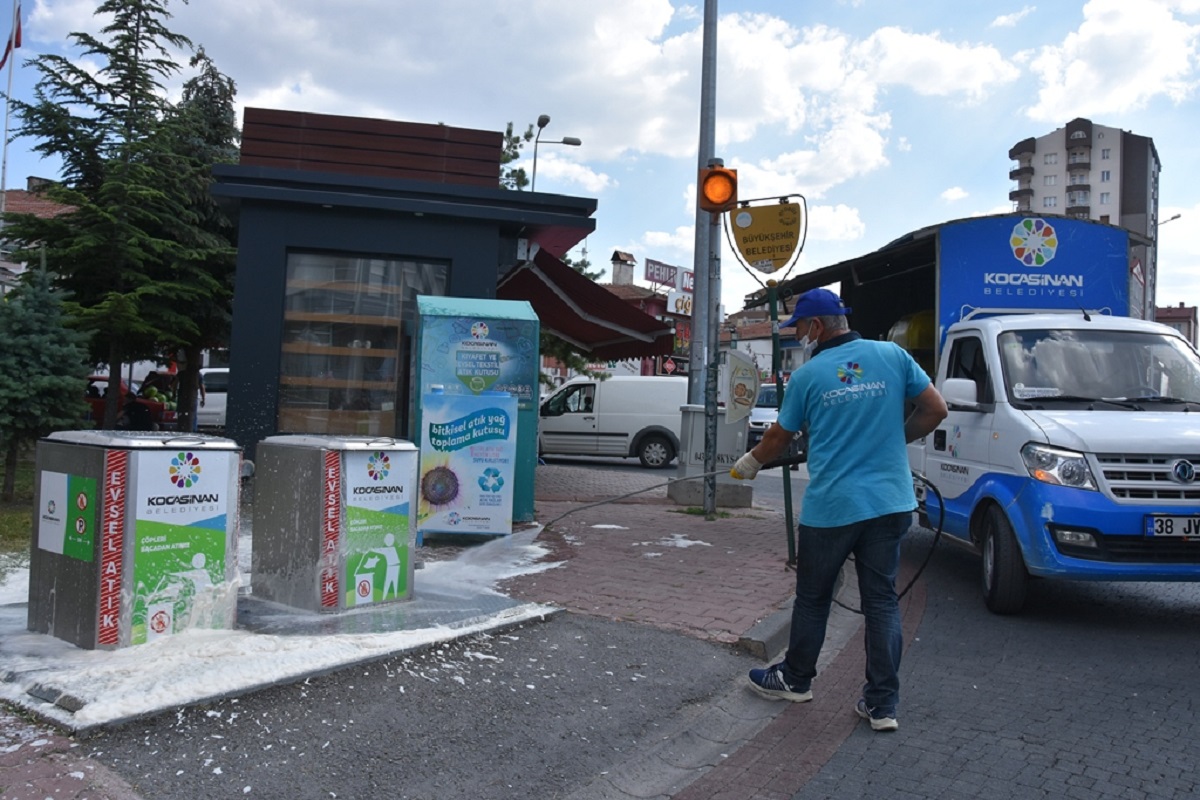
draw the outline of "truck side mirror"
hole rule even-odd
[[[941,392],[948,405],[964,410],[981,410],[981,404],[977,402],[977,387],[974,381],[963,378],[950,378],[945,380],[941,388]]]

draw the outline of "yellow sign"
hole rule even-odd
[[[798,203],[789,202],[762,206],[737,208],[730,211],[734,243],[746,264],[752,268],[765,273],[772,273],[784,267],[792,259],[800,242],[802,215],[801,207]]]

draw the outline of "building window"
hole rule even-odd
[[[1057,175],[1044,175],[1044,186],[1052,186],[1056,185]]]
[[[1077,130],[1071,134],[1071,139],[1086,139],[1087,135],[1086,131],[1081,130]]]
[[[347,254],[295,253],[288,254],[277,430],[288,433],[320,433],[391,436],[402,435],[406,429],[405,411],[412,416],[412,404],[403,402],[413,393],[408,380],[412,366],[412,341],[408,327],[415,323],[417,295],[445,295],[449,269],[447,264]]]
[[[1111,148],[1101,148],[1101,159],[1106,160],[1110,159],[1111,152]]]
[[[1090,201],[1090,193],[1085,191],[1068,193],[1067,201],[1069,205],[1074,206],[1087,205]]]
[[[1053,208],[1057,206],[1057,196],[1047,196],[1043,198],[1043,208]]]
[[[1110,192],[1101,192],[1099,198],[1099,202],[1101,205],[1105,205],[1109,204],[1110,200],[1111,194]]]
[[[1048,165],[1052,165],[1057,164],[1057,153],[1048,153],[1044,155],[1044,164]]]
[[[1109,182],[1111,178],[1111,171],[1107,170],[1102,170],[1100,174],[1100,182]]]

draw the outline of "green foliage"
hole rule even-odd
[[[506,128],[501,159],[501,187],[509,189],[522,190],[529,186],[530,181],[524,168],[520,167],[515,168],[508,165],[520,158],[524,145],[535,138],[534,127],[531,123],[523,134],[515,134],[513,123],[509,122]]]
[[[40,252],[72,297],[67,309],[89,335],[90,357],[118,373],[125,360],[162,359],[180,349],[215,345],[227,338],[234,258],[232,227],[208,194],[212,163],[235,160],[237,136],[233,106],[235,87],[200,50],[191,63],[200,73],[186,83],[180,104],[171,104],[164,84],[180,70],[171,53],[192,47],[190,41],[166,28],[168,0],[103,0],[96,11],[112,18],[99,37],[79,32],[68,35],[85,60],[44,53],[30,62],[40,75],[32,101],[11,100],[17,121],[13,136],[35,139],[34,151],[62,160],[62,182],[47,191],[48,198],[71,208],[53,219],[6,213],[5,237],[16,247],[12,259],[27,262]],[[115,422],[115,404],[105,418],[106,427]]]
[[[85,361],[84,335],[66,326],[61,294],[53,288],[51,274],[38,268],[27,275],[23,285],[0,302],[0,340],[6,344],[0,351],[0,441],[3,451],[14,455],[6,469],[5,481],[6,495],[10,494],[13,477],[9,472],[15,467],[15,455],[19,449],[56,430],[78,428],[86,410],[83,398],[88,370]]]

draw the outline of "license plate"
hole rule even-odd
[[[1167,537],[1193,537],[1200,538],[1200,516],[1183,516],[1149,515],[1144,518],[1146,536]]]

